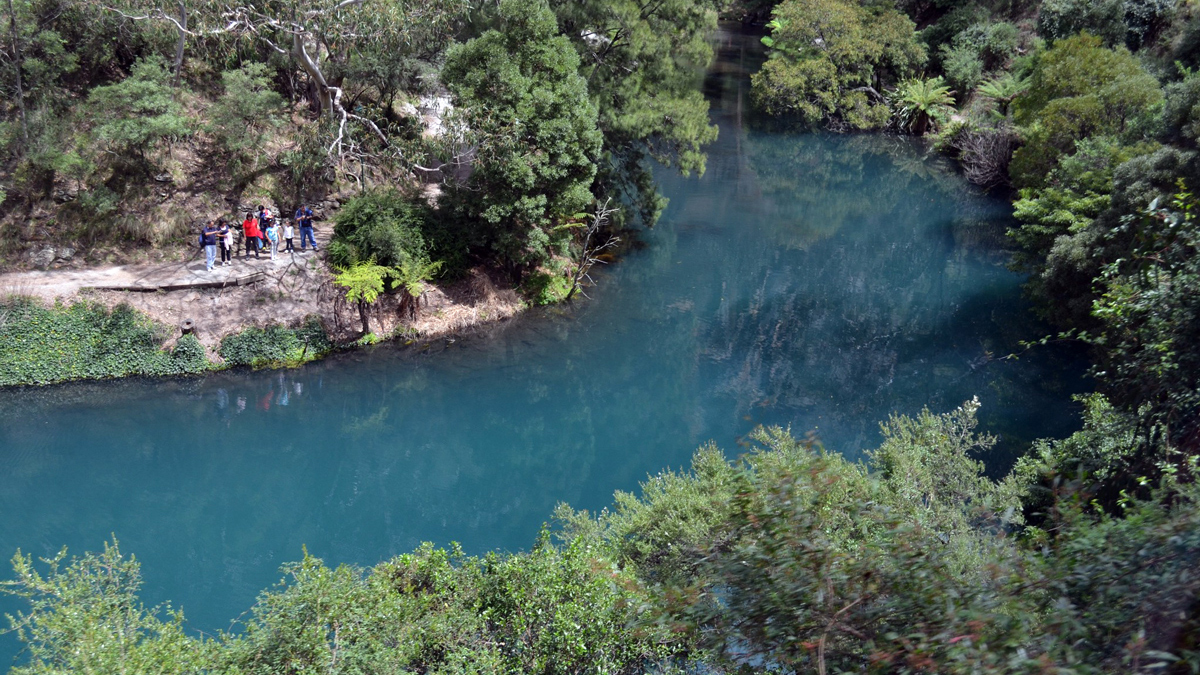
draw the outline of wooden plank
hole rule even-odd
[[[241,277],[217,281],[207,281],[176,284],[150,285],[103,285],[82,287],[82,290],[95,290],[141,292],[166,292],[186,290],[196,290],[215,289],[238,286],[246,286],[263,281],[266,277],[266,273],[261,271]]]

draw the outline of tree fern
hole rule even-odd
[[[900,127],[915,135],[923,135],[930,127],[932,122],[944,122],[953,112],[954,92],[945,83],[942,76],[930,79],[914,78],[901,83],[894,92],[894,100],[898,122]]]

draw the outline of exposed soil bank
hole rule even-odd
[[[311,252],[279,255],[276,260],[236,257],[231,265],[206,272],[203,259],[193,255],[189,261],[157,264],[83,269],[66,269],[0,274],[0,295],[31,296],[47,304],[92,300],[111,308],[124,302],[174,331],[166,344],[170,345],[181,335],[183,321],[192,320],[196,334],[214,362],[222,362],[216,351],[223,337],[252,327],[272,324],[297,325],[310,315],[318,315],[335,343],[349,343],[362,335],[357,308],[346,303],[322,256]],[[372,332],[381,337],[402,335],[410,339],[433,339],[453,334],[467,334],[513,317],[525,305],[514,290],[499,288],[486,271],[476,268],[464,279],[444,284],[428,284],[415,321],[399,315],[397,297],[383,296],[371,312]],[[107,290],[103,287],[211,285],[227,279],[226,287],[150,291]]]

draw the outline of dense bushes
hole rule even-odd
[[[98,379],[136,375],[167,376],[200,373],[211,367],[203,348],[193,335],[180,337],[172,351],[162,346],[167,337],[165,329],[127,305],[119,305],[111,311],[96,303],[82,302],[67,307],[57,306],[48,309],[31,300],[10,299],[0,304],[0,341],[6,346],[0,352],[0,386],[22,384],[42,384],[79,379]]]
[[[300,327],[293,329],[277,324],[269,325],[265,328],[251,327],[239,333],[229,335],[222,339],[218,352],[228,366],[249,366],[257,368],[286,365],[294,365],[319,358],[332,350],[333,346],[323,326],[317,317],[311,315]]]
[[[11,298],[0,303],[0,341],[6,346],[0,352],[0,386],[52,383],[80,379],[101,379],[140,375],[161,377],[202,373],[220,367],[209,360],[207,352],[194,334],[182,335],[169,350],[163,346],[169,331],[128,305],[120,305],[110,310],[96,303],[86,302],[48,308],[31,299]],[[295,329],[277,325],[250,329],[224,337],[218,352],[227,366],[263,367],[296,365],[328,354],[334,347],[319,319],[314,316]]]
[[[423,232],[434,217],[431,210],[419,197],[410,197],[393,188],[386,188],[367,192],[348,201],[336,214],[334,233],[329,245],[329,260],[335,267],[346,268],[356,263],[372,260],[387,267],[397,267],[409,260],[428,261],[429,248]]]
[[[872,129],[885,126],[892,113],[879,91],[915,74],[924,64],[928,54],[917,40],[913,23],[901,13],[882,6],[866,7],[855,0],[822,0],[813,3],[786,0],[774,9],[770,36],[763,41],[769,45],[769,59],[753,78],[753,91],[758,104],[772,114],[797,116],[806,124],[855,129]]]

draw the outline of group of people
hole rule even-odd
[[[263,250],[267,250],[272,261],[279,252],[296,252],[293,243],[295,230],[300,229],[300,251],[305,252],[310,242],[314,252],[318,250],[313,229],[313,210],[309,207],[301,207],[297,209],[293,220],[280,225],[271,210],[259,205],[256,213],[247,212],[241,224],[241,230],[245,243],[245,258],[252,252],[258,260]],[[213,271],[219,251],[221,266],[231,265],[235,244],[234,225],[222,218],[206,223],[201,232],[199,242],[206,255],[206,270]]]

